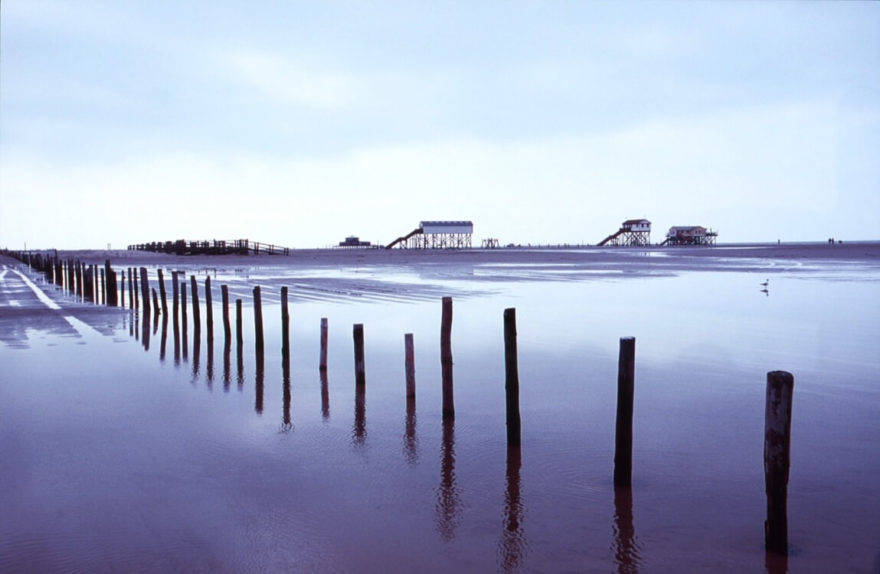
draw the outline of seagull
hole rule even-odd
[[[764,281],[766,282],[760,283],[760,285],[766,289],[769,283],[769,278]]]

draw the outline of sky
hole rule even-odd
[[[597,243],[627,219],[646,218],[652,222],[652,241],[660,242],[671,226],[701,225],[718,231],[718,243],[880,239],[880,2],[815,2],[347,1],[5,0],[0,7],[0,248],[104,249],[151,241],[244,238],[296,248],[328,247],[351,235],[384,245],[427,220],[472,220],[475,245],[490,237],[504,244]]]

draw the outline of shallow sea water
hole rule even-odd
[[[99,331],[74,320],[77,333],[30,333],[27,346],[0,345],[0,572],[188,571],[385,572],[875,572],[880,549],[880,272],[813,264],[769,269],[769,293],[759,291],[767,275],[746,271],[633,273],[535,265],[315,270],[210,269],[214,307],[213,345],[208,345],[203,272],[199,274],[202,332],[195,346],[192,310],[186,339],[175,345],[172,325],[124,310]],[[786,369],[795,375],[789,500],[789,559],[768,559],[764,552],[763,416],[766,372]],[[615,492],[612,482],[618,340],[636,336],[633,489]],[[509,451],[505,442],[503,309],[517,308],[522,449]],[[453,344],[456,417],[445,424],[440,413],[440,297],[454,296]],[[219,289],[224,282],[245,305],[241,359],[234,343],[225,353]],[[286,377],[281,355],[279,285],[290,285],[291,372]],[[254,349],[251,288],[262,284],[266,347],[261,370]],[[366,391],[355,393],[352,324],[365,324]],[[417,394],[415,406],[405,401],[404,333],[415,334]],[[324,381],[318,370],[320,318],[330,320],[329,367]]]

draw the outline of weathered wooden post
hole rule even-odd
[[[141,295],[144,314],[150,313],[150,303],[149,298],[150,294],[149,287],[148,275],[146,267],[141,267],[140,271]]]
[[[634,367],[635,337],[622,337],[620,341],[617,404],[614,467],[614,486],[632,486],[632,434],[634,391]]]
[[[187,297],[185,292],[187,291],[185,278],[180,284],[181,313],[182,317],[182,327],[184,334],[186,334],[188,326]],[[184,345],[184,349],[187,347]]]
[[[228,286],[224,284],[221,286],[222,309],[224,328],[225,341],[231,341],[231,327],[229,313],[229,299]]]
[[[237,345],[239,349],[243,346],[243,319],[242,300],[237,298],[235,302],[236,306],[236,327]]]
[[[521,421],[519,405],[519,390],[517,344],[516,317],[514,308],[509,308],[504,311],[505,373],[506,415],[507,441],[509,446],[519,446],[521,442]]]
[[[157,271],[159,290],[161,296],[162,310],[162,314],[167,317],[168,314],[167,297],[165,285],[164,280],[164,275],[163,271],[160,267]]]
[[[412,333],[407,333],[405,336],[405,362],[406,384],[406,395],[407,399],[415,398],[416,392],[415,370],[414,359],[414,342]]]
[[[195,275],[191,275],[191,295],[194,331],[198,333],[200,330],[200,313],[198,297],[198,287]]]
[[[213,344],[213,310],[211,286],[210,276],[206,276],[205,283],[206,318],[207,326],[207,340],[209,347]]]
[[[451,297],[442,297],[442,304],[441,331],[441,365],[442,387],[442,414],[443,418],[454,418],[453,375],[453,363],[451,345],[451,336],[452,318],[453,314]]]
[[[765,482],[765,491],[767,498],[767,519],[765,523],[765,549],[769,552],[788,554],[787,517],[787,491],[790,463],[790,435],[794,378],[791,373],[783,371],[772,371],[767,373],[765,416],[764,462]]]
[[[124,308],[126,306],[125,299],[126,286],[125,285],[125,270],[116,273],[116,279],[119,286],[118,294],[120,298],[120,306]]]
[[[255,286],[253,290],[254,306],[255,338],[255,348],[258,353],[262,353],[264,348],[263,327],[263,321],[261,303],[261,291],[260,286]]]
[[[129,293],[129,309],[135,309],[138,305],[136,295],[136,290],[135,279],[136,275],[133,274],[133,270],[130,266],[127,270],[128,271]]]
[[[281,309],[282,331],[282,358],[289,363],[290,348],[289,335],[289,320],[288,297],[288,286],[281,286]]]
[[[158,320],[159,310],[160,309],[159,305],[157,293],[155,288],[152,288],[152,294],[153,306],[155,310],[156,308],[156,317]]]
[[[178,320],[180,310],[179,307],[179,294],[178,271],[172,271],[172,300],[174,321],[176,325]]]
[[[100,287],[101,299],[100,304],[107,305],[107,279],[106,277],[105,268],[100,268]]]
[[[354,350],[356,385],[356,387],[363,387],[365,384],[365,369],[364,346],[364,339],[363,324],[354,324],[353,328]]]
[[[328,318],[321,318],[320,345],[320,353],[319,370],[323,372],[327,371],[328,341]]]
[[[106,305],[114,307],[118,306],[119,300],[118,295],[116,274],[113,270],[109,258],[105,262],[104,271],[107,283],[106,286]]]

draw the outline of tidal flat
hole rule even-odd
[[[124,251],[59,252],[59,256],[102,265],[107,258],[117,270],[146,267],[152,288],[163,268],[169,298],[171,271],[199,285],[200,329],[196,330],[190,291],[185,330],[180,316],[132,309],[128,291],[124,307],[87,303],[10,257],[0,257],[0,571],[7,572],[250,572],[674,572],[876,572],[880,562],[880,243],[728,246],[709,248],[512,249],[429,252],[369,250],[294,251],[290,257],[183,257]],[[788,503],[789,556],[785,559],[765,554],[763,446],[766,373],[786,369],[795,376]],[[636,337],[632,489],[615,489],[612,480],[619,339]],[[506,446],[503,311],[516,307],[522,447]],[[440,326],[442,297],[453,297],[454,420],[441,414]],[[355,390],[352,325],[365,325],[365,391]],[[416,399],[405,397],[404,339],[411,332],[415,343]],[[260,285],[266,350],[255,351],[253,288]],[[289,288],[290,362],[282,358],[281,286]],[[321,318],[329,324],[328,369],[318,371]],[[232,340],[224,336],[220,286],[230,291]],[[204,288],[210,276],[214,328],[208,333]],[[235,300],[242,300],[242,347],[235,342]]]

